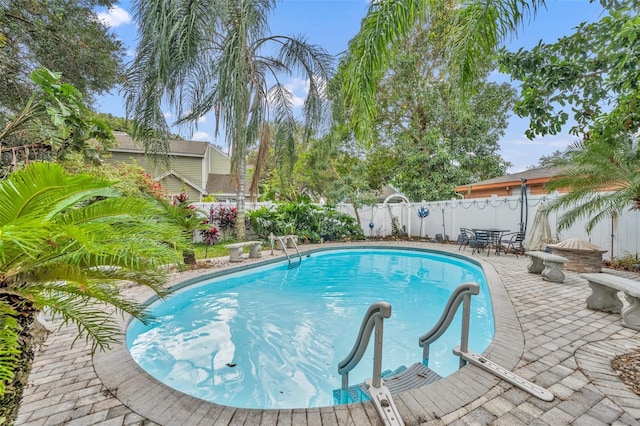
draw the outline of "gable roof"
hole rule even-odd
[[[483,187],[487,188],[496,186],[503,186],[506,184],[515,184],[520,185],[522,179],[526,179],[528,183],[546,183],[549,179],[562,171],[560,167],[546,167],[527,170],[518,173],[510,174],[474,183],[459,186],[455,188],[456,192],[462,192],[472,187],[477,189]]]
[[[169,176],[173,176],[190,186],[202,194],[207,194],[206,190],[199,185],[187,178],[178,174],[175,170],[171,169],[170,171],[165,172],[154,178],[158,182],[165,178]]]
[[[208,142],[180,140],[169,140],[170,154],[176,156],[204,157],[205,154],[209,146],[211,146]],[[144,153],[144,149],[137,144],[127,133],[121,132],[113,132],[114,135],[118,143],[118,146],[110,149],[110,150],[115,152]]]

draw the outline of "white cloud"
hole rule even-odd
[[[165,118],[165,119],[169,120],[169,119],[173,118],[173,114],[169,111],[165,112],[163,114]]]
[[[121,25],[129,24],[132,20],[131,15],[125,10],[117,6],[116,6],[109,9],[105,12],[101,12],[97,13],[98,20],[100,21],[110,28],[117,27]]]
[[[308,95],[310,83],[309,79],[301,78],[292,78],[282,85],[288,92],[290,96],[290,100],[293,108],[299,108],[303,106],[306,99]],[[321,80],[316,83],[322,85],[326,85],[326,81]]]
[[[508,173],[515,173],[523,171],[536,164],[542,156],[549,155],[558,150],[563,151],[565,148],[576,140],[575,136],[564,134],[558,135],[549,135],[544,137],[540,137],[530,140],[525,137],[519,138],[505,139],[500,142],[502,158],[514,164],[509,168]]]
[[[192,134],[190,140],[197,141],[210,141],[212,140],[211,136],[207,133],[202,131],[197,131]]]
[[[299,91],[297,92],[302,91],[304,94],[308,93],[309,85],[309,79],[293,78],[288,81],[285,85],[288,89],[294,92]]]
[[[207,119],[205,115],[200,116],[197,120],[197,123],[206,123]]]
[[[292,94],[292,104],[294,108],[301,107],[303,106],[309,90],[309,79],[293,78],[286,83],[285,86]]]
[[[130,58],[134,58],[136,53],[136,50],[134,49],[127,49],[125,55]]]

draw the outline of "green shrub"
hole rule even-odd
[[[262,207],[247,213],[254,232],[263,240],[268,239],[270,233],[277,235],[284,235],[295,234],[299,236],[300,240],[315,243],[322,241],[334,241],[346,239],[357,240],[364,239],[364,234],[353,218],[347,214],[341,213],[330,207],[317,206],[306,203],[292,203],[277,204],[273,207]]]

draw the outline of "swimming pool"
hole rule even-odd
[[[127,342],[132,356],[142,368],[167,385],[194,396],[221,404],[247,408],[299,408],[332,405],[332,390],[341,387],[336,365],[351,349],[363,315],[371,303],[384,299],[393,305],[392,317],[385,321],[383,369],[391,369],[421,361],[421,350],[417,345],[418,337],[433,326],[452,290],[460,283],[474,281],[481,285],[481,294],[472,298],[470,349],[480,353],[487,347],[493,335],[493,317],[485,280],[480,267],[455,257],[423,251],[387,249],[356,249],[316,252],[304,260],[300,268],[289,270],[285,261],[205,281],[180,290],[165,301],[151,305],[151,312],[157,319],[147,327],[134,320],[127,333]],[[459,342],[460,327],[458,322],[431,347],[430,367],[444,376],[456,370],[458,361],[450,352]],[[371,376],[371,355],[367,354],[360,365],[349,374],[352,384]]]

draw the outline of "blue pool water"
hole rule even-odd
[[[436,323],[453,289],[464,282],[478,282],[482,288],[479,296],[473,296],[470,329],[470,349],[479,353],[485,350],[494,335],[493,318],[485,277],[480,267],[460,259],[424,251],[360,249],[318,251],[303,259],[301,267],[289,270],[285,261],[211,279],[185,288],[150,306],[154,321],[148,327],[137,321],[132,322],[127,332],[127,342],[131,355],[142,368],[162,382],[185,393],[216,403],[245,408],[303,408],[333,405],[332,390],[341,387],[341,378],[337,372],[337,364],[351,351],[366,309],[377,300],[392,303],[392,316],[384,322],[383,370],[420,362],[423,354],[417,339]],[[447,333],[431,346],[429,367],[444,376],[456,371],[459,360],[451,352],[460,340],[460,312]],[[351,385],[372,376],[372,342],[361,362],[349,375]]]

